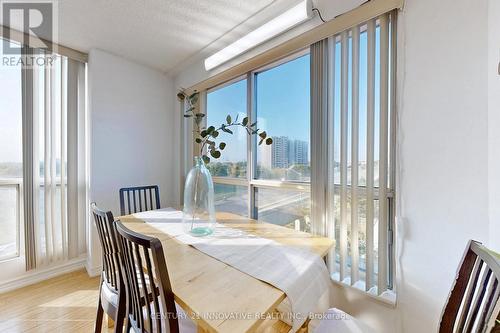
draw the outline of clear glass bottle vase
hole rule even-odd
[[[214,195],[214,188],[211,175],[201,157],[194,157],[195,164],[188,174],[186,179],[184,191],[183,226],[185,232],[193,236],[206,236],[212,234],[214,230],[216,220],[215,216]]]

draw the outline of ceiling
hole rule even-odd
[[[87,53],[91,48],[98,48],[162,71],[168,72],[187,59],[193,56],[253,16],[276,2],[283,3],[285,9],[296,1],[290,0],[134,0],[59,0],[58,5],[58,43]],[[262,14],[258,17],[264,20],[269,19]],[[16,24],[12,24],[12,28],[17,28]]]

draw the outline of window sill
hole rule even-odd
[[[360,282],[359,284],[351,285],[347,283],[340,281],[332,276],[331,279],[335,285],[348,290],[351,290],[358,295],[364,296],[368,299],[372,300],[383,305],[391,308],[395,308],[397,303],[397,294],[392,290],[388,290],[384,292],[379,296],[376,291],[376,286],[368,291],[365,290],[364,283]]]

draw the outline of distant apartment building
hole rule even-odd
[[[308,149],[308,144],[306,141],[296,140],[291,140],[285,136],[280,136],[278,137],[272,137],[274,143],[270,146],[262,145],[260,147],[260,162],[261,166],[269,168],[287,168],[293,165],[305,165],[309,164]]]
[[[306,141],[296,140],[288,140],[288,162],[289,166],[292,165],[305,165],[309,164],[308,153],[308,144]]]
[[[271,146],[272,168],[287,168],[289,165],[288,161],[289,157],[288,137],[284,136],[278,137],[273,137],[273,143]]]

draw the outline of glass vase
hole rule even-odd
[[[184,193],[183,224],[184,231],[189,234],[197,237],[206,236],[212,234],[214,230],[216,220],[215,216],[214,195],[214,188],[211,175],[201,157],[194,157],[195,164],[188,174],[186,179]]]

